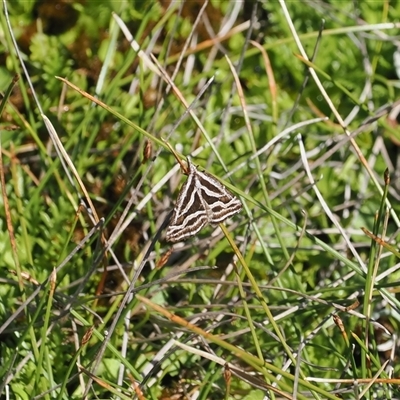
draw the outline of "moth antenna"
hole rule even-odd
[[[188,161],[187,162],[188,165],[185,165],[180,157],[176,151],[165,139],[161,138],[161,139],[165,144],[168,148],[173,154],[177,161],[180,165],[182,170],[185,175],[189,175],[189,168],[188,166],[190,163],[189,157],[187,157]]]

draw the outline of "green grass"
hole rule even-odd
[[[400,398],[398,346],[399,319],[397,234],[400,227],[398,192],[398,130],[396,118],[389,115],[398,97],[399,84],[393,63],[400,7],[393,2],[258,2],[255,23],[249,24],[255,3],[212,2],[201,12],[202,2],[173,2],[169,8],[161,2],[78,2],[49,5],[17,0],[7,3],[11,30],[1,12],[0,73],[1,106],[0,213],[0,391],[2,399],[77,399],[86,398],[157,399],[317,399]],[[165,240],[166,221],[185,178],[170,148],[222,181],[243,203],[243,211],[218,227],[209,226],[184,243],[172,245]],[[133,50],[112,12],[120,18],[142,51]],[[18,53],[11,38],[17,38]]]

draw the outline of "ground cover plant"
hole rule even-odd
[[[398,83],[399,65],[398,41],[400,6],[393,2],[308,1],[286,2],[190,1],[186,2],[40,1],[2,2],[0,55],[1,127],[0,178],[1,189],[0,336],[0,391],[2,399],[111,399],[323,399],[400,398],[398,350],[399,315],[398,284],[399,176]],[[167,242],[165,233],[185,177],[188,155],[192,164],[242,202],[242,210],[219,224],[207,225],[185,241]]]

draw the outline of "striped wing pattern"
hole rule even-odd
[[[239,212],[242,208],[241,202],[231,193],[217,180],[212,176],[205,172],[201,172],[192,164],[188,157],[188,164],[189,172],[188,177],[179,194],[170,223],[167,229],[166,237],[167,241],[174,242],[185,240],[190,237],[195,235],[208,223],[214,225],[222,222],[231,216]]]

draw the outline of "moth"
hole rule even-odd
[[[166,236],[167,241],[176,242],[185,240],[195,235],[207,224],[216,225],[224,221],[228,218],[241,211],[242,207],[240,200],[231,193],[224,185],[211,175],[206,172],[202,172],[197,169],[195,165],[191,163],[189,156],[187,159],[187,171],[188,177],[179,194],[170,223],[167,229]]]

